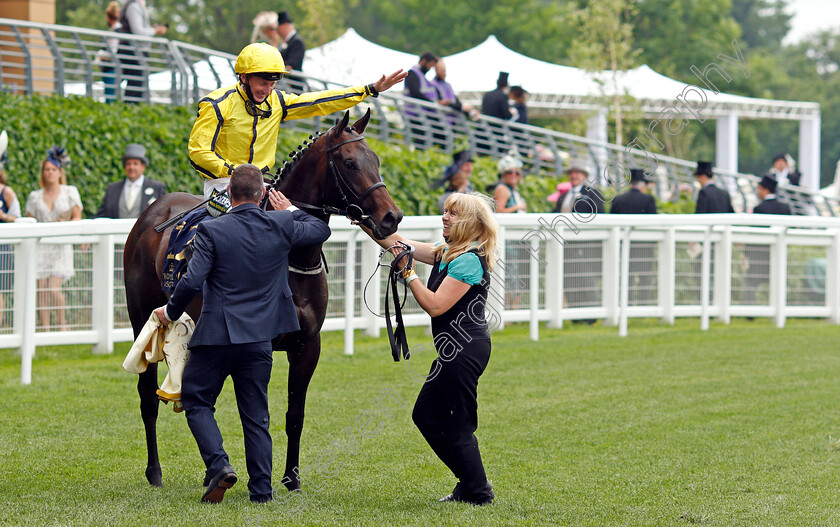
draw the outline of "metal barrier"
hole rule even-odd
[[[655,317],[672,324],[676,317],[699,317],[702,329],[708,329],[711,316],[728,323],[733,316],[772,318],[780,328],[788,317],[821,317],[840,325],[840,219],[765,215],[594,215],[585,218],[574,214],[500,214],[500,261],[493,274],[486,318],[494,331],[511,322],[529,322],[532,340],[538,339],[540,321],[557,328],[570,321],[602,320],[627,335],[629,318]],[[11,247],[14,268],[1,276],[0,348],[18,348],[22,356],[22,383],[31,383],[31,361],[37,345],[91,344],[95,353],[111,353],[115,342],[132,341],[122,286],[121,247],[134,221],[99,219],[45,224],[19,222],[0,229],[0,247]],[[380,247],[342,217],[332,220],[333,234],[324,247],[330,270],[328,277],[330,297],[324,331],[345,331],[345,353],[352,354],[355,329],[377,337],[385,324],[381,302],[385,275],[373,276]],[[40,244],[73,244],[77,273],[60,288],[66,306],[45,305],[34,266]],[[441,238],[439,217],[408,217],[403,220],[399,231],[410,239],[435,241]],[[431,320],[411,298],[404,312],[407,325],[426,326]],[[53,327],[42,312],[65,308],[67,327]],[[424,279],[429,266],[417,266]]]
[[[192,105],[209,92],[236,83],[233,55],[170,40],[64,26],[41,24],[0,18],[0,91],[29,94],[38,93],[89,96],[105,102],[116,101]],[[483,116],[474,119],[439,105],[407,98],[397,93],[388,92],[377,98],[370,98],[353,110],[359,116],[371,106],[373,115],[366,134],[388,143],[399,143],[408,148],[426,149],[437,148],[449,154],[458,148],[469,148],[477,154],[500,157],[515,149],[525,162],[526,171],[551,175],[560,174],[572,157],[588,160],[599,185],[620,190],[627,182],[629,167],[641,166],[651,170],[657,196],[663,201],[678,200],[684,188],[695,194],[692,162],[554,131]],[[778,195],[791,204],[796,215],[840,216],[840,201],[800,187],[780,187]],[[730,192],[736,212],[749,211],[757,202],[755,191],[759,178],[749,174],[716,171],[721,184]],[[299,73],[278,83],[278,89],[294,93],[338,88],[344,85]],[[285,122],[285,128],[307,133],[328,128],[333,119],[315,117]]]

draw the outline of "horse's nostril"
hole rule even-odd
[[[398,212],[388,211],[383,217],[380,223],[380,227],[384,230],[392,233],[396,231],[398,225],[402,218],[402,213]]]

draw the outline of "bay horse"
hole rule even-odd
[[[362,136],[370,117],[370,110],[350,127],[349,112],[331,129],[298,147],[272,184],[300,208],[327,222],[331,214],[341,214],[366,227],[374,237],[381,239],[395,232],[403,214],[393,201],[379,173],[379,158],[370,148]],[[326,274],[322,265],[321,245],[293,249],[289,254],[290,272],[289,280],[301,330],[281,335],[272,341],[273,350],[286,351],[289,363],[288,384],[288,409],[286,414],[287,458],[282,481],[290,491],[300,488],[298,466],[306,393],[320,356],[320,330],[326,316],[328,293]],[[184,193],[171,193],[153,203],[139,218],[127,238],[124,253],[124,277],[128,311],[136,338],[154,309],[167,303],[167,298],[161,290],[162,273],[172,226],[158,234],[154,228],[172,217],[201,203],[202,197]],[[148,369],[138,376],[141,415],[145,429],[148,457],[145,475],[151,485],[163,486],[157,446],[156,423],[159,410],[157,364],[149,364]],[[201,310],[200,294],[188,305],[187,312],[197,323]],[[243,276],[243,280],[271,279],[267,277]]]

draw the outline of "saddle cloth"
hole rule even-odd
[[[170,236],[162,276],[162,291],[170,296],[174,291],[180,278],[186,271],[191,248],[189,244],[195,236],[198,224],[212,217],[204,206],[184,216],[183,220],[174,227]]]

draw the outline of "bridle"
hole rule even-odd
[[[330,145],[330,132],[325,133],[326,149],[329,171],[333,177],[337,189],[344,206],[343,208],[327,205],[314,205],[294,200],[290,200],[292,204],[301,209],[318,212],[326,216],[333,215],[345,216],[353,222],[363,225],[374,232],[377,227],[371,215],[365,211],[361,204],[371,193],[380,188],[387,188],[384,181],[380,181],[372,185],[360,194],[356,194],[341,171],[336,164],[333,152],[344,145],[363,140],[364,136],[360,135],[344,141],[335,145]],[[279,176],[272,181],[271,186],[276,189],[282,181]],[[325,184],[321,189],[321,201],[325,203]],[[267,195],[263,202],[267,204]]]

